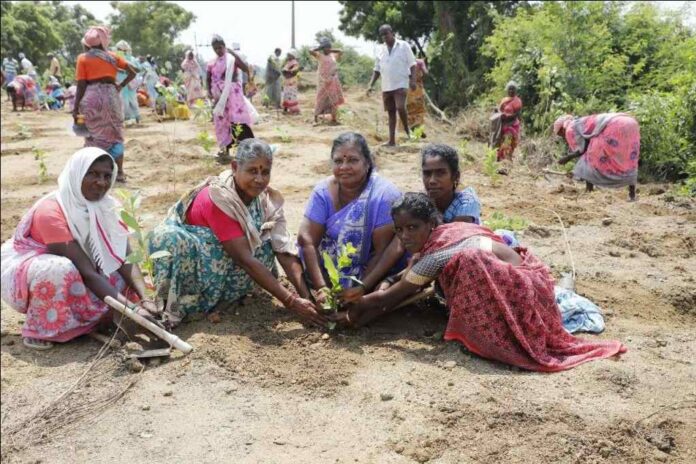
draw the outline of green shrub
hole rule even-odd
[[[690,116],[684,99],[674,95],[655,92],[641,95],[636,95],[629,106],[631,112],[636,118],[640,125],[641,141],[641,163],[640,170],[642,178],[664,178],[673,180],[685,176],[687,167],[687,161],[695,156],[693,144],[688,140],[685,130],[688,124],[687,120]]]

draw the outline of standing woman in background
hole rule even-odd
[[[497,154],[497,161],[505,161],[512,162],[513,152],[519,143],[520,135],[520,122],[519,115],[522,108],[522,101],[517,95],[517,85],[514,81],[510,81],[506,86],[507,97],[503,98],[498,107],[496,115],[499,115],[500,122],[495,135],[492,139],[496,139],[492,145],[498,147]]]
[[[317,94],[314,115],[315,124],[318,122],[318,117],[325,114],[331,114],[331,124],[336,124],[338,107],[345,102],[338,74],[338,70],[336,60],[342,55],[342,50],[332,48],[331,41],[325,37],[320,40],[320,45],[309,53],[318,60],[317,79]]]
[[[282,96],[282,106],[285,112],[292,114],[299,114],[300,110],[298,98],[298,74],[300,71],[300,65],[297,59],[297,52],[292,48],[287,54],[287,61],[282,70],[284,79],[284,82]]]
[[[127,85],[123,86],[120,92],[123,108],[124,121],[134,120],[136,123],[140,123],[140,114],[136,91],[138,86],[136,78]],[[125,59],[133,68],[137,72],[140,70],[136,60],[132,53],[131,47],[128,42],[121,40],[116,45],[117,54]],[[120,81],[125,81],[128,72],[120,69],[116,77]]]
[[[266,96],[268,100],[268,105],[273,109],[280,109],[281,103],[281,83],[280,79],[282,70],[280,60],[281,50],[280,48],[276,48],[273,55],[269,56],[266,66],[265,79]]]
[[[184,84],[186,89],[187,103],[189,107],[193,106],[197,100],[205,97],[200,76],[200,68],[192,50],[188,50],[184,59],[181,64],[181,68],[184,73]]]
[[[244,98],[242,87],[239,77],[239,70],[248,72],[248,68],[245,62],[233,51],[227,49],[223,38],[215,34],[212,39],[212,45],[217,57],[207,65],[207,79],[208,97],[214,102],[213,117],[217,141],[220,149],[218,156],[218,162],[225,164],[231,161],[229,150],[233,145],[243,140],[254,137],[251,127],[253,123],[253,118]]]
[[[77,124],[78,115],[82,115],[89,134],[85,139],[85,147],[95,146],[108,152],[114,159],[118,167],[117,182],[125,182],[126,177],[123,168],[124,153],[123,134],[123,113],[119,91],[129,84],[136,74],[132,66],[123,58],[107,50],[110,40],[110,30],[105,26],[94,26],[87,31],[81,43],[88,49],[78,56],[76,66],[77,87],[73,117]],[[116,84],[116,75],[119,70],[125,70],[128,76],[122,81]]]

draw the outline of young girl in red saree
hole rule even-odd
[[[444,339],[460,341],[469,351],[483,357],[533,371],[554,372],[568,369],[592,360],[610,357],[625,352],[627,348],[619,341],[594,341],[577,338],[565,331],[554,295],[554,281],[547,266],[525,248],[510,248],[496,235],[487,228],[475,224],[460,222],[438,225],[438,211],[424,193],[408,193],[393,205],[392,212],[396,234],[404,246],[414,257],[403,278],[385,290],[377,291],[363,297],[338,318],[339,322],[355,325],[362,325],[393,309],[404,299],[436,279],[442,288],[450,314]]]

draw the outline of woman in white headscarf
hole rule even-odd
[[[93,331],[101,322],[108,322],[109,307],[102,300],[109,295],[125,304],[131,305],[138,300],[147,311],[157,312],[156,304],[145,298],[145,285],[139,266],[125,262],[129,253],[128,230],[117,214],[118,203],[107,193],[115,183],[117,169],[114,161],[105,150],[94,147],[78,150],[69,160],[58,179],[58,189],[39,200],[22,218],[13,237],[2,245],[1,283],[3,300],[17,311],[27,315],[22,331],[25,346],[40,350],[49,349],[54,342],[65,342]]]

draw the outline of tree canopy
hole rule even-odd
[[[135,54],[159,57],[162,64],[169,61],[175,69],[178,69],[178,64],[183,58],[185,46],[181,44],[176,44],[176,40],[182,31],[186,30],[195,19],[195,15],[174,3],[162,1],[144,1],[129,3],[113,1],[110,5],[117,11],[108,17],[112,28],[112,37],[113,41],[125,40],[130,43]]]

